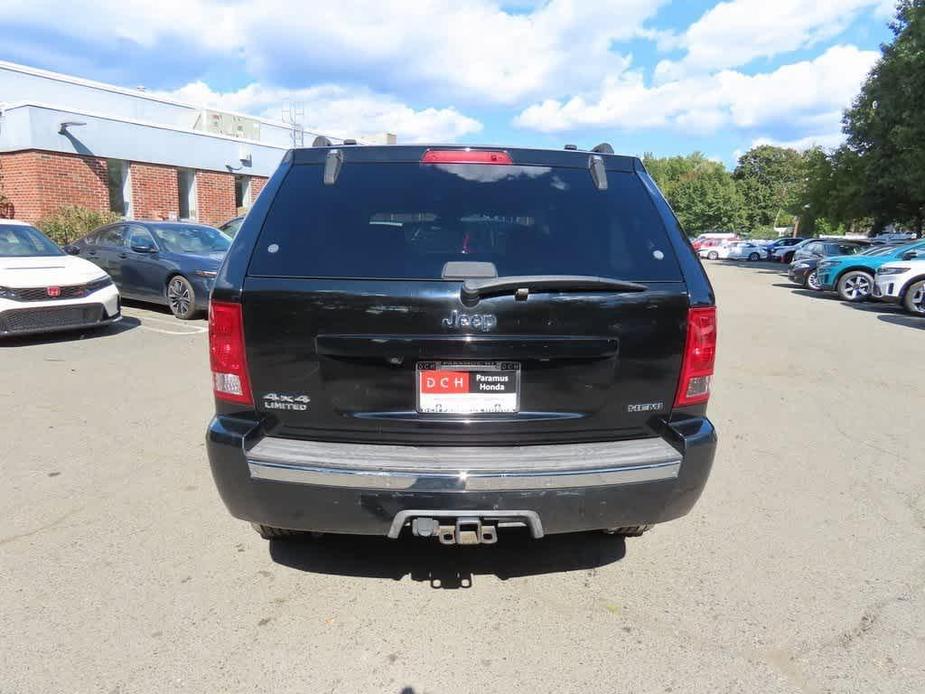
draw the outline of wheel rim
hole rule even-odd
[[[843,284],[843,292],[846,298],[851,300],[864,297],[869,296],[871,292],[871,283],[869,278],[864,275],[857,275],[846,278]]]
[[[758,254],[757,253],[753,253],[749,256],[749,260],[753,261],[757,261],[759,258]]]
[[[191,297],[189,288],[182,279],[176,278],[169,284],[167,293],[169,305],[171,309],[175,314],[184,315],[188,312],[191,304]]]
[[[807,280],[807,285],[812,289],[818,289],[819,287],[818,277],[815,270],[808,275]]]
[[[921,314],[925,314],[925,284],[920,284],[912,294],[911,303],[914,311]]]

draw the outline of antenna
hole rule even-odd
[[[282,111],[282,121],[290,126],[290,130],[292,146],[294,148],[304,147],[304,139],[305,131],[303,122],[305,113],[304,102],[293,102],[287,99],[283,102]]]

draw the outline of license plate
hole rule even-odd
[[[432,414],[465,414],[516,413],[519,409],[520,379],[521,365],[515,362],[485,361],[440,361],[436,362],[418,362],[416,372],[416,399],[418,412]]]

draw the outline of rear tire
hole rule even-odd
[[[180,275],[176,275],[169,280],[166,291],[168,306],[175,317],[181,320],[189,320],[195,317],[197,313],[195,292],[189,281],[184,277]]]
[[[274,527],[255,523],[251,523],[254,529],[264,540],[291,540],[305,537],[309,534],[303,532]]]
[[[925,280],[920,280],[911,284],[906,290],[903,302],[904,307],[909,313],[919,316],[925,316]]]
[[[754,252],[748,256],[748,260],[752,262],[756,262],[760,259],[760,255],[758,253]]]
[[[836,290],[839,296],[842,300],[854,303],[864,301],[870,297],[873,287],[873,279],[870,274],[862,271],[851,271],[843,274],[836,283]]]

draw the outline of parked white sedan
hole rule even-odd
[[[875,282],[872,294],[874,298],[893,303],[901,303],[908,312],[920,316],[925,316],[925,258],[911,260],[886,263],[879,267],[876,273]]]
[[[719,246],[700,249],[699,253],[700,257],[712,260],[720,259],[756,261],[768,258],[768,251],[764,246],[754,242],[740,242],[725,243]]]
[[[15,220],[0,220],[0,336],[38,333],[99,326],[117,321],[121,318],[119,294],[108,274],[97,266],[83,259],[69,256],[33,226]]]

